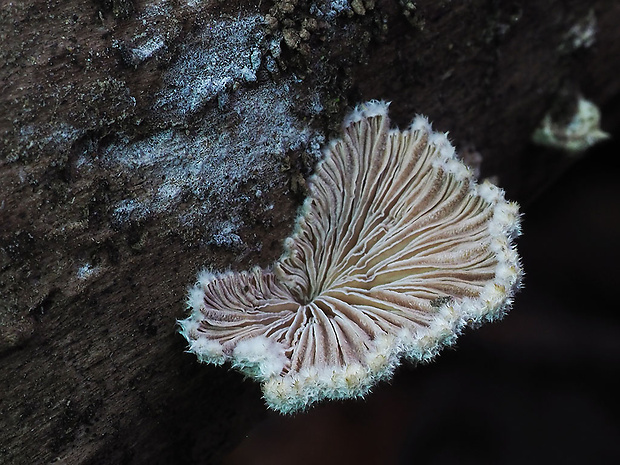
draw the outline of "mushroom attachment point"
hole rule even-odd
[[[445,346],[452,344],[465,327],[501,318],[510,305],[523,273],[513,239],[520,234],[518,205],[505,200],[503,191],[489,182],[477,183],[471,171],[459,160],[445,134],[434,132],[426,118],[418,115],[405,131],[390,128],[387,103],[374,101],[358,106],[345,120],[342,138],[330,143],[309,182],[309,194],[300,211],[293,234],[285,240],[283,255],[268,269],[220,273],[202,272],[189,294],[190,317],[180,322],[180,331],[200,361],[219,365],[226,362],[261,383],[267,406],[282,413],[296,412],[320,400],[362,397],[379,381],[389,378],[402,359],[429,361]]]

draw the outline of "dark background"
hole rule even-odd
[[[364,401],[324,404],[291,418],[272,413],[252,430],[225,461],[226,465],[287,463],[306,464],[543,464],[620,463],[620,411],[619,406],[620,320],[617,300],[620,257],[620,185],[616,166],[620,145],[616,139],[590,151],[523,207],[523,235],[517,242],[526,273],[522,291],[517,295],[513,309],[503,321],[465,332],[454,348],[444,351],[432,365],[401,368],[390,385],[383,383]],[[546,156],[532,148],[532,156]],[[547,156],[564,156],[558,152]]]

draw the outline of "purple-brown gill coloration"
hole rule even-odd
[[[231,362],[232,366],[261,382],[267,405],[278,411],[289,414],[322,399],[338,399],[364,396],[377,381],[390,377],[402,358],[425,362],[433,358],[443,346],[452,344],[465,326],[500,318],[509,307],[523,271],[513,241],[520,232],[518,206],[505,200],[502,190],[488,182],[477,184],[471,171],[458,159],[445,134],[434,132],[425,117],[417,116],[406,131],[391,129],[387,113],[388,103],[371,101],[358,107],[345,121],[343,138],[331,143],[309,182],[310,193],[300,212],[293,235],[285,240],[283,256],[269,269],[220,273],[202,272],[187,301],[192,314],[180,323],[182,332],[200,361],[216,364]]]

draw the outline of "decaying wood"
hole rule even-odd
[[[391,113],[402,127],[417,113],[427,114],[437,129],[448,132],[460,152],[480,162],[481,176],[493,176],[511,199],[526,203],[571,161],[564,153],[533,148],[529,137],[546,113],[583,95],[602,109],[604,130],[618,132],[620,83],[613,63],[620,54],[620,4],[609,0],[590,2],[549,0],[534,2],[480,0],[470,2],[353,0],[345,9],[343,2],[288,0],[272,2],[202,2],[102,0],[29,1],[2,3],[0,10],[0,153],[0,462],[5,463],[211,463],[265,413],[258,387],[226,369],[200,366],[185,351],[184,341],[176,332],[175,320],[184,316],[186,289],[202,266],[223,269],[267,264],[277,257],[303,194],[303,180],[311,170],[321,142],[335,135],[346,109],[366,99],[392,100]],[[208,80],[216,73],[227,82]],[[256,143],[267,146],[265,156]]]

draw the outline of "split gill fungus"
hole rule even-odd
[[[456,156],[454,149],[444,133],[434,132],[426,118],[418,115],[407,130],[391,129],[385,102],[372,101],[359,106],[345,120],[342,138],[330,143],[309,182],[309,194],[299,213],[293,234],[285,240],[283,255],[268,269],[220,273],[202,272],[188,297],[190,316],[180,322],[181,332],[189,343],[189,349],[200,361],[218,365],[226,362],[261,384],[267,406],[284,414],[299,411],[320,400],[362,397],[379,381],[389,378],[402,359],[430,361],[442,347],[452,344],[465,327],[500,318],[508,309],[523,274],[513,240],[520,234],[518,204],[506,201],[502,190],[487,181],[478,185],[471,171]]]

